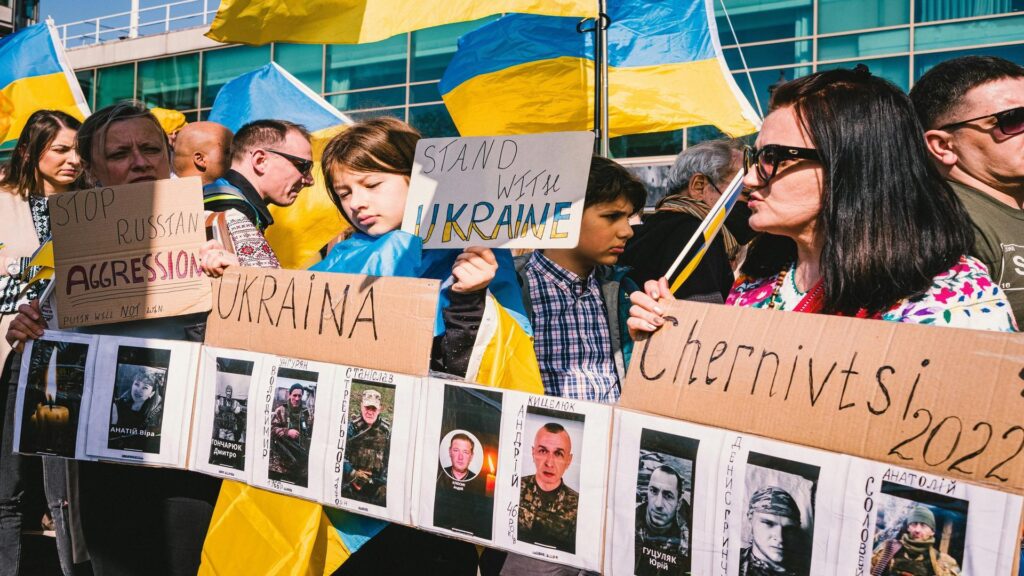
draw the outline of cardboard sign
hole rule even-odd
[[[577,246],[594,139],[592,131],[510,136],[425,139],[418,141],[402,229],[423,238],[426,248],[464,248],[470,246],[518,248],[571,248]]]
[[[53,238],[57,283],[58,325],[62,328],[182,315],[210,310],[210,286],[200,267],[199,248],[206,241],[200,178],[194,177],[76,191],[52,196],[48,203]]]
[[[711,305],[678,301],[667,306],[667,322],[656,334],[635,346],[621,406],[895,464],[943,476],[964,479],[1020,494],[1024,493],[1024,339],[1019,335]]]
[[[431,280],[238,267],[232,267],[214,283],[213,311],[209,316],[206,337],[206,345],[276,354],[310,360],[387,370],[424,376],[428,371],[440,282]]]

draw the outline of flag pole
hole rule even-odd
[[[594,52],[595,65],[594,124],[597,140],[595,144],[597,154],[604,157],[609,157],[609,148],[608,77],[607,46],[607,29],[609,22],[606,12],[606,0],[598,0],[598,15],[595,21],[594,31],[595,35]]]

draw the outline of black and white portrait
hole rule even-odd
[[[698,440],[644,428],[641,433],[640,449],[636,481],[635,542],[634,553],[635,557],[634,572],[637,576],[672,576],[689,574],[691,563],[691,528],[693,524],[693,488]]]
[[[216,357],[216,372],[213,427],[209,458],[209,464],[229,467],[240,471],[245,469],[246,436],[249,392],[254,366],[254,361],[223,357]]]

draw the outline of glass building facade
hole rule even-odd
[[[716,0],[718,31],[726,60],[737,82],[755,108],[766,109],[771,85],[817,71],[860,63],[907,90],[917,77],[942,60],[966,54],[993,54],[1024,64],[1024,0],[723,0]],[[385,114],[408,121],[430,137],[456,135],[455,128],[438,93],[438,82],[455,50],[457,38],[487,20],[419,31],[366,45],[312,45],[276,44],[260,47],[232,46],[76,71],[79,80],[94,109],[134,95],[153,106],[181,110],[192,120],[206,117],[220,87],[231,78],[274,60],[342,111],[356,119]],[[720,135],[712,126],[663,133],[626,136],[612,139],[612,155],[618,158],[671,156],[689,144]]]

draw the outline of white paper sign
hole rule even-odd
[[[605,572],[611,574],[626,574],[642,576],[683,576],[691,574],[712,574],[713,548],[714,495],[724,431],[634,412],[617,410],[613,442],[612,481],[613,491],[609,496]]]
[[[338,365],[335,369],[336,390],[331,400],[327,461],[324,467],[324,503],[330,506],[406,524],[411,523],[409,507],[417,417],[419,378],[390,372]]]
[[[841,516],[846,467],[849,459],[844,456],[746,435],[728,434],[725,439],[720,465],[715,526],[716,547],[712,573],[718,576],[737,576],[757,565],[796,576],[831,574],[835,562],[834,550],[841,524]]]
[[[423,238],[425,248],[464,248],[470,246],[517,248],[572,248],[577,246],[594,140],[593,132],[565,132],[559,133],[507,136],[421,139],[417,146],[402,229]]]
[[[186,466],[191,425],[191,410],[194,397],[200,344],[182,341],[106,336],[101,336],[99,342],[91,397],[87,443],[87,454],[96,458],[121,462],[182,468]]]
[[[257,443],[251,433],[250,418],[256,412],[254,383],[260,374],[264,355],[245,351],[203,347],[193,421],[191,469],[212,475],[248,482]]]
[[[323,493],[323,472],[330,417],[331,399],[334,388],[335,366],[317,362],[280,357],[266,357],[263,364],[263,370],[254,388],[258,393],[253,405],[258,411],[250,428],[260,444],[253,446],[255,454],[251,476],[251,485],[312,500],[320,500]]]
[[[36,454],[85,459],[85,444],[97,341],[97,336],[46,330],[42,338],[28,341],[22,356],[15,407],[14,451],[29,454]]]
[[[851,458],[848,479],[843,531],[840,544],[838,574],[868,574],[880,570],[885,574],[910,562],[924,549],[940,564],[948,568],[955,566],[961,575],[1010,574],[1019,543],[1017,530],[1021,515],[1022,497],[945,478],[880,463]],[[920,547],[917,551],[907,550],[907,545]],[[917,544],[922,540],[934,540],[929,544]]]

